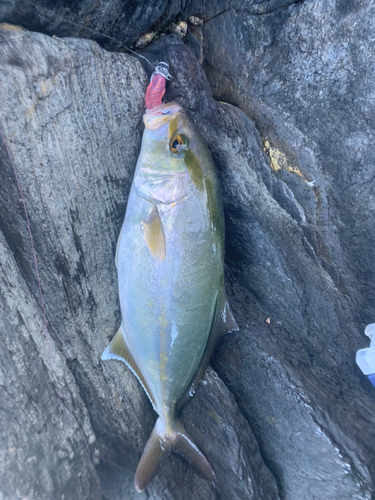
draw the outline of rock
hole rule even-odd
[[[93,39],[97,41],[103,46],[110,50],[120,50],[123,45],[127,45],[136,40],[143,34],[149,31],[164,13],[168,4],[167,0],[156,0],[151,3],[146,0],[140,2],[112,0],[104,2],[78,0],[73,3],[68,0],[59,2],[40,0],[11,0],[0,5],[0,21],[22,26],[30,30],[63,37],[69,36]]]
[[[233,499],[237,500],[248,499],[278,499],[277,485],[272,475],[265,465],[260,455],[257,443],[250,428],[240,412],[233,397],[213,370],[209,368],[190,402],[186,404],[181,413],[181,419],[189,434],[194,436],[194,441],[204,452],[208,456],[217,476],[218,482],[217,492],[204,480],[195,474],[192,468],[183,459],[176,455],[169,457],[162,470],[148,489],[151,499],[184,500],[191,498],[195,500]],[[183,481],[175,480],[181,477]]]
[[[182,21],[177,24],[172,26],[172,29],[173,33],[177,34],[180,38],[184,38],[186,36],[187,30],[187,23]]]
[[[264,463],[250,427],[238,408],[234,398],[214,371],[209,367],[194,397],[182,410],[182,419],[190,434],[194,432],[197,445],[207,453],[218,477],[218,491],[221,498],[230,499],[275,499],[279,498],[275,479]],[[205,421],[209,415],[209,424],[200,424]],[[209,497],[202,495],[202,500]],[[186,496],[181,498],[188,498],[188,490]],[[193,494],[193,498],[199,497]]]
[[[40,276],[48,331],[45,331],[42,306],[22,201],[11,164],[1,140],[2,180],[0,202],[1,274],[0,297],[1,347],[0,374],[0,492],[8,499],[101,499],[100,484],[95,468],[100,458],[116,462],[116,455],[131,449],[137,463],[142,444],[142,432],[149,432],[153,419],[147,398],[131,374],[117,365],[100,363],[100,356],[118,326],[119,315],[113,255],[141,139],[143,103],[146,79],[138,61],[125,55],[106,53],[93,42],[70,39],[60,40],[29,32],[2,30],[0,47],[1,73],[1,125],[14,161],[26,204]]]
[[[368,444],[374,441],[374,389],[355,365],[355,351],[369,343],[363,334],[365,325],[374,321],[374,214],[372,89],[374,56],[371,43],[374,26],[375,3],[317,1],[280,3],[267,10],[267,15],[254,15],[253,7],[237,7],[233,1],[200,7],[199,14],[205,21],[203,28],[203,66],[216,99],[238,106],[247,116],[228,104],[223,106],[232,117],[240,160],[230,163],[227,146],[215,154],[218,162],[225,165],[222,181],[227,219],[227,262],[235,309],[245,333],[232,342],[229,337],[215,358],[214,366],[233,393],[257,436],[263,456],[278,480],[282,494],[289,500],[312,494],[319,498],[370,498],[374,495],[375,467],[373,448]],[[269,316],[271,320],[269,328],[264,323]],[[287,428],[291,437],[284,436]]]
[[[201,26],[203,24],[203,20],[198,17],[194,16],[190,16],[189,19],[189,21],[192,25],[197,26]]]
[[[334,421],[330,419],[325,408],[318,405],[309,395],[307,386],[302,383],[300,374],[289,367],[286,360],[279,356],[273,356],[268,346],[258,341],[259,336],[267,337],[267,333],[259,328],[253,327],[242,332],[243,337],[235,335],[231,338],[227,337],[221,346],[215,359],[215,365],[225,382],[235,394],[241,408],[258,438],[264,459],[276,478],[283,498],[303,498],[307,491],[312,498],[319,498],[324,489],[325,498],[337,499],[342,498],[362,499],[371,497],[371,480],[362,452],[357,443],[351,442]],[[277,335],[279,331],[276,327],[272,332]]]
[[[3,143],[1,149],[3,176],[0,215],[1,259],[3,271],[0,288],[1,349],[0,380],[1,402],[0,493],[10,499],[97,499],[136,498],[133,482],[134,471],[156,419],[145,394],[132,374],[122,363],[100,361],[101,354],[116,330],[120,319],[114,254],[140,144],[147,78],[138,61],[126,55],[106,52],[94,42],[74,39],[53,39],[41,34],[8,29],[0,31],[1,84],[2,88],[1,117],[2,131],[14,161],[15,173]],[[207,500],[218,498],[272,500],[279,498],[276,482],[261,457],[256,439],[233,397],[211,369],[191,402],[183,408],[182,421],[215,468],[220,489],[218,493],[180,457],[172,455],[146,493],[154,500],[200,498]],[[186,50],[177,37],[171,37],[175,44],[175,56],[188,66],[193,63],[197,81],[204,85],[207,105],[216,108],[202,71],[190,50]],[[17,187],[17,173],[26,205],[38,266],[43,299],[41,298],[21,195]],[[199,101],[197,86],[190,88],[197,107]],[[181,80],[180,92],[184,92],[190,80]]]
[[[103,500],[146,500],[149,493],[145,491],[141,493],[137,493],[134,487],[134,472],[137,464],[132,461],[129,462],[128,457],[125,457],[125,464],[121,465],[117,463],[110,463],[102,461],[96,468],[100,480],[101,490]]]
[[[154,38],[155,36],[155,32],[150,32],[152,33],[147,33],[143,35],[137,40],[136,45],[135,43],[136,48],[143,48],[149,44]]]
[[[175,35],[156,38],[143,52],[153,62],[168,60],[173,79],[167,85],[166,100],[174,99],[186,107],[208,142],[218,169],[226,212],[226,260],[227,292],[242,332],[223,337],[211,363],[227,389],[211,370],[181,414],[183,422],[219,472],[222,498],[275,498],[275,479],[280,499],[291,500],[314,497],[330,500],[368,500],[375,496],[375,464],[373,446],[375,435],[375,391],[355,365],[355,351],[369,344],[363,333],[366,324],[374,322],[374,249],[373,98],[374,64],[373,43],[375,2],[265,0],[259,1],[220,0],[216,2],[193,1],[185,3],[171,1],[155,8],[155,16],[146,7],[131,36],[120,17],[111,30],[106,19],[98,26],[124,43],[177,18],[186,21],[193,15],[205,21],[201,26],[190,25],[184,43]],[[106,500],[131,493],[132,473],[155,420],[144,394],[124,367],[99,364],[99,355],[118,324],[113,254],[140,141],[145,75],[133,59],[101,51],[95,44],[73,40],[54,40],[23,32],[6,36],[0,48],[4,71],[0,77],[7,101],[0,112],[26,195],[46,300],[51,352],[47,356],[38,292],[21,204],[7,156],[1,152],[5,167],[0,225],[4,249],[2,263],[9,278],[2,283],[3,361],[0,384],[11,394],[1,418],[13,430],[1,439],[10,450],[16,450],[27,474],[18,473],[13,462],[0,458],[1,483],[8,485],[20,480],[19,494],[30,490],[35,498],[47,498],[55,472],[55,492],[76,490],[82,499],[97,488],[99,476]],[[147,493],[152,499],[214,498],[219,496],[179,456],[172,456]],[[13,418],[16,403],[24,410],[33,403],[48,434],[35,440],[35,415],[22,431]],[[36,19],[20,7],[1,19],[29,27]],[[58,451],[50,444],[66,440],[74,453],[56,473]],[[224,420],[215,422],[218,450],[206,436],[212,434],[208,405]],[[24,356],[16,355],[15,340],[31,353],[26,371],[22,373]],[[30,391],[27,373],[35,373],[34,386],[44,388],[44,399]],[[74,35],[57,6],[55,25]],[[77,424],[69,425],[54,387]],[[223,444],[229,435],[235,444],[225,457]],[[41,439],[44,457],[40,462],[35,448]],[[123,65],[127,70],[126,88],[120,86]],[[40,24],[40,29],[53,34],[54,25]],[[105,40],[88,29],[80,34]],[[73,473],[78,464],[83,473],[79,481]],[[58,377],[56,381],[48,361],[50,355]],[[113,140],[113,148],[98,147]],[[149,77],[153,69],[148,65],[143,67]],[[35,16],[49,9],[37,7]]]
[[[317,498],[368,499],[374,492],[373,450],[368,444],[374,440],[374,389],[355,366],[355,351],[369,342],[363,337],[362,326],[372,319],[368,317],[358,324],[359,295],[372,275],[369,261],[364,256],[373,251],[370,228],[366,223],[361,233],[361,242],[368,235],[363,258],[368,267],[364,275],[350,273],[350,259],[357,262],[347,238],[340,240],[336,226],[340,218],[333,198],[336,187],[330,181],[328,166],[317,161],[324,157],[321,151],[313,153],[307,136],[279,117],[273,128],[271,120],[276,112],[262,104],[266,99],[251,99],[253,121],[238,108],[226,103],[216,104],[190,50],[179,45],[175,37],[155,42],[148,50],[148,57],[158,59],[158,53],[168,54],[172,74],[167,99],[176,99],[188,108],[204,135],[213,153],[218,169],[223,193],[226,217],[228,291],[242,332],[225,338],[213,359],[214,367],[233,393],[256,434],[263,457],[278,481],[279,490],[283,498],[296,499],[314,492]],[[230,55],[230,41],[216,35],[231,30],[231,17],[242,27],[244,18],[228,12],[215,18],[220,25],[204,27],[205,65],[218,100],[222,98],[217,89],[222,89],[224,99],[240,104],[250,115],[250,105],[236,88],[237,82],[252,88],[240,63],[240,53]],[[216,39],[229,54],[223,65],[211,64],[208,55],[218,54]],[[225,83],[225,74],[234,75],[237,67],[239,72],[229,88]],[[353,208],[353,230],[357,235],[361,228],[354,229],[356,212]],[[276,22],[280,11],[264,22]],[[369,308],[368,298],[365,293],[361,300]],[[372,208],[365,213],[372,218]],[[369,192],[367,205],[372,206]],[[356,176],[353,163],[351,176]]]

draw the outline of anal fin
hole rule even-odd
[[[123,332],[123,327],[122,323],[119,329],[114,337],[108,346],[103,353],[101,357],[102,361],[111,360],[118,360],[124,362],[131,370],[138,379],[150,400],[155,410],[155,405],[148,387],[146,382],[134,359],[134,358],[126,344]]]
[[[189,399],[199,383],[205,372],[209,363],[210,358],[218,340],[221,336],[223,334],[230,331],[238,331],[239,329],[231,311],[224,289],[219,294],[217,300],[209,337],[201,362],[191,382],[178,402],[176,408],[178,412]]]

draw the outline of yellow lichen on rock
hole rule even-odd
[[[285,154],[275,148],[272,148],[267,138],[262,139],[264,147],[263,146],[263,151],[269,156],[270,160],[270,166],[274,171],[278,171],[282,169],[286,169],[287,165],[287,160]]]
[[[263,145],[263,151],[267,154],[270,159],[270,167],[276,172],[282,170],[282,169],[296,174],[306,181],[309,185],[311,184],[305,174],[301,172],[297,166],[290,165],[285,154],[276,148],[272,147],[267,137],[262,139]]]

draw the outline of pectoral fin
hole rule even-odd
[[[220,336],[226,332],[239,330],[238,326],[233,316],[224,289],[219,295],[217,301],[209,338],[200,364],[197,371],[194,376],[191,383],[177,404],[177,413],[191,396],[201,379],[207,368],[212,353]]]
[[[144,239],[151,253],[156,260],[160,261],[164,261],[166,257],[166,245],[164,232],[161,219],[158,210],[157,206],[155,205],[149,216],[146,220],[141,222],[141,226],[143,233]]]
[[[154,407],[155,409],[155,406],[146,382],[133,357],[125,342],[123,332],[123,325],[121,325],[115,336],[110,343],[103,353],[101,357],[102,361],[113,359],[121,361],[125,363],[131,370],[138,379]]]

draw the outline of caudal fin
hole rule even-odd
[[[188,460],[201,475],[216,486],[216,476],[209,462],[198,448],[189,437],[181,422],[177,420],[173,422],[172,426],[167,428],[163,420],[159,417],[148,441],[136,471],[134,482],[135,487],[138,492],[143,491],[150,483],[159,471],[161,465],[167,456],[173,451],[178,453]]]

